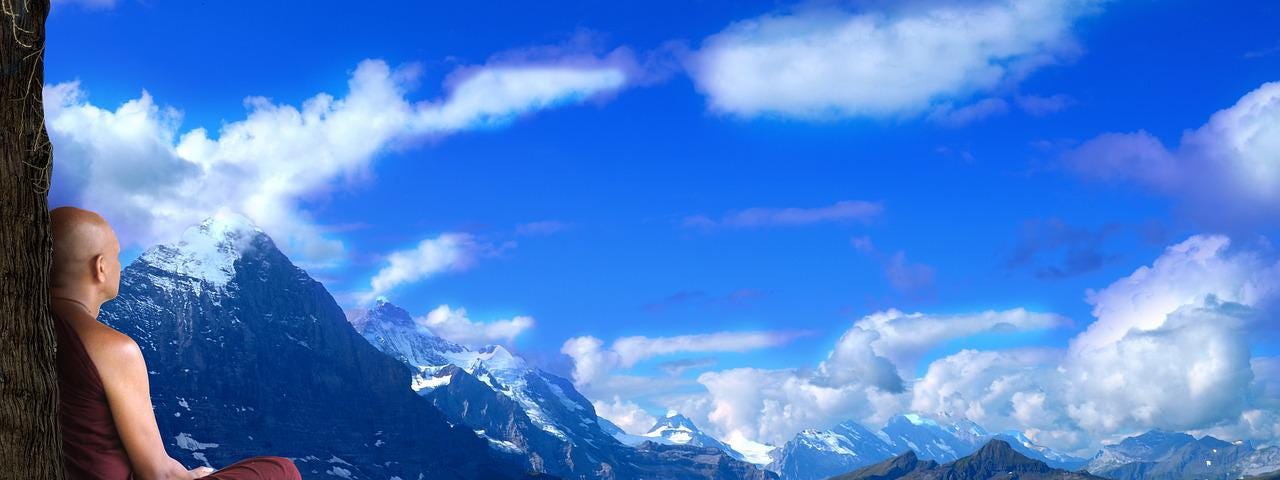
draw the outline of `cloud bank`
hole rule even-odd
[[[1100,289],[1085,292],[1095,319],[1063,346],[990,350],[966,349],[920,364],[950,343],[980,335],[1000,335],[1072,327],[1067,317],[1018,308],[965,314],[906,313],[892,309],[868,315],[852,324],[818,366],[781,369],[737,368],[702,372],[696,380],[704,392],[677,391],[654,380],[648,388],[666,388],[668,394],[654,397],[657,408],[678,408],[715,435],[780,444],[806,428],[826,428],[849,419],[876,426],[897,413],[913,411],[932,416],[964,416],[995,431],[1018,428],[1039,444],[1077,454],[1090,455],[1102,442],[1154,428],[1205,433],[1265,443],[1280,441],[1280,404],[1273,393],[1280,390],[1280,360],[1252,355],[1253,344],[1280,327],[1276,306],[1280,299],[1280,262],[1268,243],[1236,245],[1225,235],[1197,235],[1168,247],[1157,259]],[[608,393],[623,358],[594,337],[579,337],[563,349],[576,361],[575,378],[589,378],[601,393]],[[647,377],[630,376],[630,383],[644,382]]]

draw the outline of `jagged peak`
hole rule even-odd
[[[655,435],[667,430],[685,430],[691,432],[695,432],[699,431],[695,424],[689,419],[675,410],[668,410],[667,414],[662,418],[657,420],[654,425],[649,431],[647,435]]]
[[[476,363],[482,363],[486,370],[490,371],[515,370],[520,370],[528,367],[523,359],[513,354],[507,349],[501,345],[488,345],[477,350]]]
[[[265,237],[265,233],[244,215],[223,209],[198,224],[187,228],[175,243],[152,246],[139,258],[155,268],[188,277],[203,280],[217,286],[227,284],[235,274],[234,264],[252,245],[254,239],[260,236]]]

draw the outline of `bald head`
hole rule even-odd
[[[50,286],[56,288],[68,288],[78,290],[88,289],[100,294],[103,301],[114,298],[118,290],[120,267],[119,258],[120,246],[115,234],[104,218],[94,212],[70,206],[53,209],[50,213],[52,244],[52,265],[50,273]]]

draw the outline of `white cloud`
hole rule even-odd
[[[480,244],[470,234],[460,233],[447,233],[434,238],[423,239],[415,248],[394,252],[387,256],[386,264],[371,280],[371,290],[360,295],[362,303],[367,303],[380,296],[384,296],[398,286],[427,278],[443,272],[465,270],[473,265],[478,255],[491,248]]]
[[[910,4],[889,12],[853,12],[833,8],[774,13],[735,23],[705,41],[690,66],[698,89],[708,95],[712,110],[745,117],[764,115],[814,119],[860,116],[882,117],[917,114],[951,101],[962,101],[975,94],[993,92],[1016,82],[1036,68],[1068,58],[1077,50],[1070,29],[1076,19],[1094,10],[1095,2],[1083,0],[1005,0],[954,5],[942,3]]]
[[[1206,124],[1197,129],[1184,132],[1176,149],[1167,149],[1159,139],[1142,130],[1132,133],[1106,133],[1091,140],[1063,156],[1065,162],[1085,177],[1105,181],[1131,181],[1176,198],[1201,221],[1210,226],[1223,227],[1240,224],[1273,224],[1280,216],[1280,157],[1274,153],[1280,150],[1280,82],[1265,83],[1243,97],[1232,107],[1214,113]]]
[[[879,216],[884,211],[881,203],[855,200],[845,200],[826,207],[804,208],[791,207],[783,208],[757,207],[729,212],[718,220],[702,215],[686,217],[683,221],[685,227],[708,228],[721,227],[740,228],[804,226],[818,223],[859,221],[867,222]]]
[[[842,420],[881,421],[902,409],[900,396],[861,383],[831,384],[800,371],[792,370],[770,370],[750,368],[738,368],[721,371],[702,373],[697,380],[706,388],[708,402],[700,414],[705,415],[708,430],[722,437],[739,437],[780,445],[801,430],[815,427],[826,428]]]
[[[1057,390],[1060,380],[1054,365],[1064,352],[1051,350],[1024,350],[990,351],[964,350],[932,362],[924,376],[913,385],[910,405],[912,410],[923,412],[946,412],[967,418],[993,431],[1014,429],[1023,431],[1037,443],[1072,449],[1084,447],[1089,440],[1066,415],[1061,391]]]
[[[527,316],[516,316],[509,319],[502,319],[485,322],[474,322],[468,316],[465,308],[452,308],[448,305],[440,305],[424,316],[416,318],[418,324],[440,337],[465,345],[478,346],[494,343],[511,343],[516,337],[534,326],[534,318]]]
[[[596,411],[597,415],[610,421],[628,433],[638,435],[646,433],[654,426],[656,419],[650,415],[637,404],[628,400],[623,400],[616,394],[611,402],[593,401],[593,405]]]
[[[1135,328],[1113,343],[1091,349],[1082,355],[1069,357],[1063,367],[1069,376],[1064,395],[1072,400],[1066,411],[1087,432],[1109,432],[1156,427],[1171,430],[1182,430],[1200,428],[1238,417],[1246,405],[1247,394],[1252,378],[1247,340],[1242,329],[1245,322],[1235,307],[1209,304],[1202,306],[1185,306],[1167,316],[1160,327],[1148,330]]]
[[[606,62],[563,66],[552,63],[515,65],[500,63],[466,69],[450,78],[448,97],[437,101],[412,102],[404,96],[420,72],[414,66],[391,70],[383,61],[365,60],[354,69],[343,99],[321,92],[296,107],[257,97],[246,98],[247,117],[222,125],[215,137],[202,127],[180,133],[181,112],[158,106],[147,92],[111,111],[89,103],[78,81],[44,86],[46,121],[56,153],[50,204],[73,204],[101,212],[116,227],[126,245],[146,246],[170,239],[222,207],[245,214],[272,236],[285,252],[305,266],[325,266],[342,261],[344,244],[326,233],[299,204],[340,186],[339,181],[354,182],[368,177],[372,161],[383,151],[462,130],[500,126],[529,113],[615,92],[627,83],[625,71]]]
[[[794,332],[764,331],[724,332],[664,337],[629,336],[617,339],[606,349],[602,340],[591,336],[573,337],[562,345],[561,352],[571,357],[575,364],[573,375],[575,384],[582,386],[605,379],[613,370],[630,368],[642,361],[650,358],[681,353],[741,352],[783,345],[800,335]]]
[[[1198,235],[1171,246],[1149,266],[1141,266],[1130,275],[1098,291],[1087,291],[1087,299],[1094,307],[1092,312],[1096,319],[1086,330],[1071,341],[1071,346],[1076,355],[1087,355],[1090,350],[1113,345],[1130,332],[1152,330],[1165,324],[1169,316],[1183,306],[1198,305],[1211,296],[1219,301],[1255,305],[1275,294],[1280,285],[1280,264],[1269,264],[1256,252],[1245,250],[1231,252],[1229,238],[1217,235]]]
[[[839,341],[830,362],[840,359],[838,352],[869,347],[878,355],[885,357],[901,369],[902,374],[913,376],[916,365],[925,354],[946,342],[983,333],[1008,333],[1051,329],[1067,325],[1069,320],[1059,315],[1033,312],[1020,308],[1001,311],[987,311],[968,314],[944,314],[906,313],[893,309],[870,314],[858,321]]]

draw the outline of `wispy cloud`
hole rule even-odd
[[[683,219],[682,223],[685,227],[702,229],[723,228],[793,227],[824,223],[868,222],[878,217],[884,209],[881,203],[857,200],[844,200],[829,206],[808,208],[794,207],[781,208],[765,207],[757,207],[728,212],[717,219],[702,215],[689,216]]]
[[[904,251],[899,250],[891,254],[887,254],[879,250],[868,236],[859,236],[851,238],[850,243],[854,249],[875,259],[880,262],[886,279],[894,289],[904,292],[914,292],[927,289],[933,285],[935,274],[934,268],[928,265],[909,261]]]
[[[446,233],[436,237],[424,239],[411,249],[393,252],[386,256],[385,266],[374,275],[370,282],[370,289],[357,295],[360,303],[368,303],[379,297],[385,296],[397,287],[422,280],[445,272],[466,270],[473,266],[479,257],[493,255],[502,248],[478,241],[472,235],[464,233]]]
[[[1036,278],[1052,280],[1071,277],[1095,271],[1120,257],[1105,252],[1102,247],[1106,241],[1120,232],[1122,227],[1117,224],[1104,225],[1096,229],[1090,229],[1071,226],[1059,219],[1029,221],[1024,224],[1022,236],[1005,263],[1007,269],[1029,269]]]

